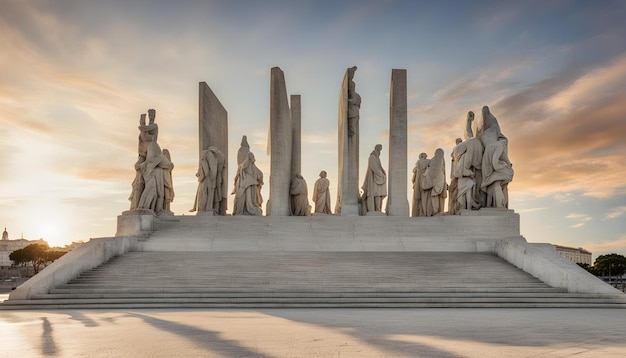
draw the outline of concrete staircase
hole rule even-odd
[[[522,307],[599,307],[626,307],[626,295],[617,295],[568,293],[564,290],[550,287],[491,253],[468,252],[404,251],[199,251],[148,251],[127,253],[83,274],[66,284],[28,300],[10,300],[1,305],[1,309],[69,308],[230,308],[347,307],[386,307],[390,308],[467,307],[517,308]]]

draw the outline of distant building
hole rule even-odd
[[[582,248],[577,248],[567,247],[558,245],[554,245],[557,252],[571,261],[582,264],[592,265],[592,253]]]
[[[5,227],[0,243],[0,267],[9,267],[12,265],[12,261],[10,260],[9,256],[12,252],[16,250],[21,249],[31,244],[37,244],[48,245],[46,241],[42,239],[36,240],[27,240],[23,238],[15,240],[9,240],[9,235]]]

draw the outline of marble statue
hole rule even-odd
[[[412,217],[426,216],[427,202],[430,201],[430,198],[427,191],[422,190],[421,185],[422,179],[430,161],[427,157],[427,153],[421,153],[414,167],[412,181],[413,187],[412,210]]]
[[[227,185],[227,170],[226,155],[216,147],[210,146],[208,149],[213,155],[217,164],[216,169],[216,185],[214,190],[213,199],[214,204],[213,206],[214,214],[221,215],[226,215],[226,209],[228,194],[226,189]]]
[[[368,167],[366,171],[365,179],[362,188],[363,192],[362,196],[365,212],[382,212],[382,201],[387,195],[387,175],[380,162],[380,155],[382,148],[382,144],[377,144],[371,153],[368,160]]]
[[[140,156],[146,157],[148,148],[151,141],[157,142],[158,138],[158,126],[155,122],[156,111],[153,109],[148,109],[149,122],[147,126],[145,120],[146,115],[141,113],[140,120],[140,125],[138,128],[140,132],[139,137],[138,151]]]
[[[352,66],[354,67],[349,68],[347,74],[348,72],[348,136],[354,136],[357,132],[361,102],[361,98],[359,94],[355,91],[355,83],[353,79],[355,73],[357,69],[357,66]]]
[[[173,185],[171,172],[174,166],[169,156],[169,151],[165,150],[163,152],[157,142],[158,134],[158,126],[155,122],[156,111],[153,108],[148,110],[149,123],[146,125],[146,114],[141,114],[140,119],[138,143],[138,159],[135,165],[136,175],[132,185],[132,191],[129,199],[131,203],[130,210],[137,210],[142,209],[151,210],[157,215],[163,212],[171,214],[170,205],[174,197]]]
[[[198,186],[194,205],[190,212],[196,211],[199,212],[213,212],[221,200],[221,184],[218,188],[218,181],[221,177],[218,167],[218,161],[214,151],[216,151],[214,147],[209,147],[209,149],[203,151],[196,175],[198,179]],[[219,195],[215,196],[217,191]]]
[[[248,152],[243,160],[238,166],[235,182],[235,188],[232,194],[235,194],[233,215],[254,215],[258,216],[262,215],[261,205],[263,201],[261,194],[261,188],[263,184],[263,173],[259,170],[255,164],[255,159],[254,154],[250,152],[248,146]],[[240,148],[240,153],[245,152]],[[240,159],[238,154],[238,160]],[[242,145],[243,148],[243,140]]]
[[[167,160],[171,164],[164,172],[164,205],[163,210],[167,213],[174,215],[170,207],[175,195],[173,185],[173,180],[172,173],[174,166],[172,162],[170,153],[168,149],[163,149],[163,154]]]
[[[422,190],[428,193],[427,197],[431,200],[426,200],[426,205],[425,216],[429,216],[440,215],[444,211],[445,199],[447,196],[447,187],[445,171],[445,166],[444,151],[439,147],[430,161],[422,178],[421,187]]]
[[[466,145],[470,145],[472,150],[471,159],[464,160],[465,164],[464,165],[466,171],[470,169],[473,174],[474,183],[472,189],[472,200],[475,210],[486,206],[486,192],[481,190],[482,177],[482,160],[484,148],[481,139],[473,136],[472,124],[475,118],[474,113],[475,112],[469,111],[467,115],[466,125],[465,140]]]
[[[508,185],[512,180],[514,174],[511,162],[508,157],[508,139],[501,132],[500,127],[496,118],[490,111],[487,105],[482,108],[482,121],[481,125],[477,127],[477,136],[481,141],[484,147],[484,151],[482,159],[482,181],[480,185],[481,190],[487,194],[485,206],[490,207],[508,208]]]
[[[139,200],[138,209],[147,209],[152,210],[155,214],[159,215],[165,206],[165,179],[166,171],[168,171],[174,166],[163,154],[157,142],[153,140],[148,146],[146,160],[140,164],[140,169],[142,173],[144,182],[144,189]]]
[[[448,213],[453,215],[460,213],[460,205],[457,200],[458,192],[458,178],[455,174],[455,168],[458,162],[457,158],[455,156],[457,149],[462,142],[462,138],[456,138],[456,144],[451,153],[451,164],[450,183],[448,187]]]
[[[313,198],[313,202],[315,202],[315,214],[327,214],[332,215],[330,197],[329,187],[330,183],[328,179],[326,171],[321,171],[319,175],[320,178],[316,180],[314,185]]]
[[[128,199],[131,203],[130,208],[131,210],[138,209],[139,203],[140,198],[145,186],[143,175],[141,169],[141,164],[146,160],[145,156],[139,155],[134,167],[135,167],[136,173],[135,178],[132,183],[132,190],[130,195]]]
[[[308,190],[306,182],[304,178],[300,174],[296,174],[292,180],[290,184],[291,208],[291,216],[311,216],[311,206],[308,200]]]

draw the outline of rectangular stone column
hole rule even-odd
[[[301,95],[291,95],[290,100],[292,132],[292,144],[291,179],[297,174],[301,174]]]
[[[390,92],[390,116],[389,139],[389,155],[388,184],[387,215],[392,216],[403,216],[408,217],[409,213],[407,195],[407,130],[407,74],[406,69],[392,69]]]
[[[271,71],[270,96],[270,122],[269,149],[271,158],[270,165],[270,191],[269,198],[266,209],[266,215],[271,216],[290,216],[290,186],[292,162],[292,143],[293,131],[284,75],[283,71],[278,67],[273,67]]]
[[[222,198],[219,215],[225,215],[227,207],[227,196],[229,192],[228,183],[228,117],[227,112],[224,107],[206,82],[199,82],[199,160],[202,152],[212,146],[221,151],[225,157],[225,168],[223,172],[222,188],[222,192],[226,198]]]
[[[353,136],[348,136],[348,71],[346,71],[339,94],[338,113],[338,176],[337,197],[335,210],[335,214],[345,216],[359,216],[359,211],[358,201],[359,197],[358,178],[359,166],[359,130],[357,126]]]

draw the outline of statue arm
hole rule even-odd
[[[472,120],[470,120],[469,117],[466,123],[465,137],[465,141],[466,140],[473,138],[474,138],[474,136],[472,128]]]

